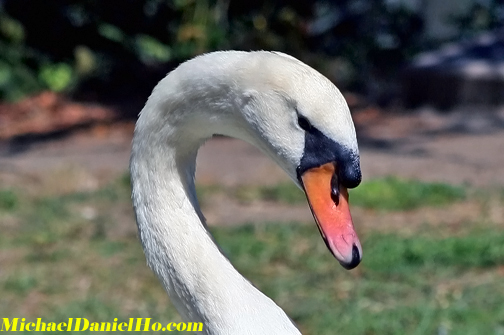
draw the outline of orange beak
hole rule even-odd
[[[349,208],[348,199],[348,190],[338,182],[337,171],[337,165],[331,162],[318,167],[312,168],[303,173],[301,180],[312,212],[321,234],[328,248],[344,268],[351,269],[357,266],[360,262],[362,258],[362,248],[354,228]]]

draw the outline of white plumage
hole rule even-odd
[[[202,143],[216,133],[242,139],[258,147],[283,168],[296,183],[300,185],[296,170],[303,155],[305,136],[297,121],[300,112],[327,137],[358,154],[354,128],[346,102],[335,86],[318,72],[292,57],[279,53],[230,51],[207,54],[185,62],[169,74],[156,86],[140,115],[135,129],[130,166],[132,183],[132,196],[141,240],[149,266],[157,274],[179,312],[187,320],[204,323],[204,334],[233,335],[301,334],[282,309],[239,274],[217,247],[207,229],[195,195],[194,178],[196,154]]]

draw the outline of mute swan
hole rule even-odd
[[[348,206],[347,188],[358,186],[361,179],[359,156],[354,127],[346,102],[336,87],[318,72],[293,57],[277,52],[249,52],[229,51],[210,53],[185,62],[166,76],[154,89],[139,117],[135,128],[130,165],[132,185],[132,197],[140,237],[148,264],[160,279],[176,308],[186,320],[204,323],[204,333],[214,335],[284,335],[301,334],[283,310],[240,275],[221,252],[208,231],[196,197],[194,181],[196,154],[201,144],[216,133],[242,139],[258,147],[283,168],[298,186],[304,190],[324,241],[337,260],[346,268],[353,268],[360,262],[362,253],[361,246],[354,229]]]

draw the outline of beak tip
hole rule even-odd
[[[353,244],[352,249],[352,256],[350,261],[348,262],[340,261],[340,263],[345,269],[350,270],[358,266],[360,263],[362,259],[362,253],[359,249],[355,244]]]

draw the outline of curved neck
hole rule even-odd
[[[234,112],[240,105],[239,95],[231,96],[237,89],[218,85],[204,86],[200,83],[185,83],[178,79],[176,70],[163,80],[154,91],[141,113],[135,131],[130,165],[132,184],[132,195],[141,242],[149,265],[158,276],[177,309],[185,319],[204,323],[205,334],[300,334],[291,321],[279,307],[241,276],[221,253],[207,229],[196,199],[194,183],[195,161],[198,147],[214,133],[237,135],[229,132],[241,122]],[[186,88],[192,84],[196,86],[181,94],[182,86]]]

